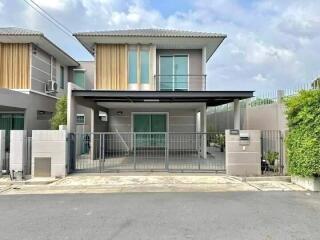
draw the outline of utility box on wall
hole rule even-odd
[[[51,158],[49,157],[35,157],[34,160],[34,177],[51,177]]]
[[[256,176],[261,175],[261,132],[258,130],[241,130],[237,132],[232,130],[226,130],[226,171],[228,175],[243,176]]]
[[[67,132],[64,130],[33,130],[32,133],[32,177],[65,177],[67,173],[67,159],[68,153],[67,142]]]

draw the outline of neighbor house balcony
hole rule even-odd
[[[156,90],[159,91],[205,91],[206,89],[206,75],[194,75],[190,74],[182,75],[178,74],[180,75],[154,75],[154,81],[156,84]]]

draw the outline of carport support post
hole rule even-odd
[[[202,144],[201,142],[202,148],[202,156],[205,160],[207,157],[207,135],[206,137],[207,131],[207,120],[206,107],[206,103],[204,103],[201,108],[200,113],[201,114],[200,118],[201,124],[200,123],[201,132],[201,136]]]
[[[235,99],[234,102],[234,129],[239,129],[240,131],[240,103],[239,99]]]
[[[76,89],[73,83],[69,82],[68,81],[67,98],[67,132],[70,133],[75,133],[76,131],[76,100],[74,96],[72,96],[72,90],[75,89]]]

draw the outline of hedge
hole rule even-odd
[[[286,139],[287,153],[289,164],[289,170],[290,174],[304,177],[311,176],[320,176],[320,90],[303,90],[296,95],[288,98],[285,102],[287,108],[286,112],[288,123],[289,131]]]

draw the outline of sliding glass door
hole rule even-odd
[[[133,127],[136,137],[135,141],[136,147],[144,148],[145,147],[165,147],[165,134],[167,126],[166,118],[166,114],[133,114]]]
[[[188,69],[188,55],[162,55],[164,56],[160,56],[159,81],[159,87],[161,91],[187,91],[188,89]]]

